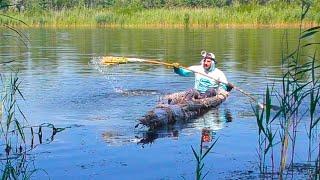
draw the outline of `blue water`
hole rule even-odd
[[[228,99],[217,109],[211,111],[190,123],[177,126],[172,129],[162,129],[146,138],[146,128],[134,128],[140,118],[155,106],[160,97],[165,94],[185,90],[193,86],[193,77],[180,77],[174,74],[172,70],[162,66],[144,65],[122,65],[111,69],[107,68],[100,72],[88,62],[93,58],[106,55],[147,58],[190,65],[199,63],[201,49],[213,50],[218,60],[218,67],[224,71],[229,81],[258,97],[261,102],[267,83],[274,83],[279,87],[280,63],[280,37],[284,30],[234,30],[230,29],[194,30],[172,30],[76,29],[25,29],[31,39],[29,49],[23,47],[17,48],[18,44],[1,42],[0,50],[1,60],[16,59],[10,66],[20,70],[21,90],[26,100],[18,102],[30,125],[38,125],[44,122],[66,129],[56,134],[52,142],[39,145],[28,154],[30,162],[34,163],[33,169],[39,169],[32,176],[36,179],[194,179],[196,163],[191,146],[198,150],[202,128],[211,128],[213,140],[219,138],[213,149],[205,159],[204,173],[208,171],[207,179],[231,179],[257,177],[258,173],[258,129],[249,99],[237,91],[233,91]],[[301,161],[305,159],[305,148],[297,148]],[[288,41],[293,42],[297,30],[290,30],[291,35]],[[9,72],[9,65],[0,67],[2,72]],[[301,133],[306,134],[303,128]],[[147,140],[142,143],[143,138]]]

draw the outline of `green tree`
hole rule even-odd
[[[8,9],[8,8],[10,5],[10,1],[8,0],[0,0],[0,9],[4,9],[4,10]]]

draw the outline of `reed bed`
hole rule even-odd
[[[297,42],[297,46],[292,50],[288,49],[288,41],[284,34],[282,53],[282,83],[280,89],[271,88],[267,85],[265,96],[266,107],[262,111],[253,107],[257,121],[259,138],[258,155],[260,161],[259,165],[261,174],[271,174],[273,178],[285,179],[290,172],[293,177],[296,159],[295,155],[296,146],[302,144],[295,144],[299,136],[298,131],[301,131],[301,121],[308,121],[307,131],[309,142],[309,148],[308,157],[305,161],[307,166],[311,168],[310,177],[311,179],[319,177],[319,147],[319,133],[316,128],[320,120],[319,112],[320,108],[320,92],[319,71],[320,70],[318,51],[309,51],[320,44],[319,42],[314,41],[314,35],[319,33],[320,26],[313,27],[305,30],[302,29],[302,23],[306,18],[311,6],[309,2],[303,2],[301,7],[300,18],[300,33]],[[271,106],[272,103],[277,103],[281,108],[277,111],[272,113]],[[276,97],[275,101],[272,97]]]
[[[298,5],[277,3],[278,4],[258,5],[246,5],[206,8],[175,8],[171,9],[167,8],[147,9],[130,7],[126,8],[100,8],[94,9],[81,7],[69,9],[63,9],[59,11],[50,10],[46,11],[41,10],[25,11],[20,13],[13,11],[7,11],[6,14],[18,19],[23,19],[28,25],[38,27],[75,27],[80,26],[97,27],[95,26],[110,27],[165,28],[166,27],[178,28],[191,27],[195,28],[210,27],[259,27],[263,26],[274,27],[286,27],[290,26],[295,27],[299,26],[300,9]],[[304,21],[304,26],[312,26],[320,23],[319,8],[310,9],[309,16]],[[22,25],[11,19],[0,16],[0,22],[8,25],[17,26]]]
[[[24,97],[20,90],[20,86],[21,82],[18,76],[18,72],[6,74],[1,74],[1,83],[2,89],[1,94],[1,110],[0,133],[0,149],[4,150],[5,154],[0,154],[0,160],[1,164],[0,168],[1,174],[1,179],[31,179],[35,173],[42,173],[47,174],[43,169],[35,167],[32,162],[32,158],[30,152],[40,144],[48,144],[52,142],[56,134],[66,129],[67,128],[58,128],[53,125],[54,124],[44,123],[40,125],[30,126],[18,103],[20,100],[24,100]]]

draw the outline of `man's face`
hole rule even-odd
[[[205,59],[203,63],[203,66],[205,70],[209,70],[210,69],[212,64],[212,60],[210,59]]]

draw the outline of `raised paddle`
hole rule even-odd
[[[199,74],[207,77],[219,83],[225,84],[228,86],[233,86],[233,89],[237,90],[244,95],[248,97],[255,102],[256,102],[261,109],[264,109],[265,105],[265,104],[260,103],[258,100],[249,93],[248,93],[240,88],[230,83],[229,84],[225,83],[206,74],[199,72],[193,70],[187,67],[182,66],[176,63],[168,63],[155,60],[149,60],[137,58],[129,58],[121,57],[105,56],[101,61],[101,63],[107,65],[123,64],[128,63],[139,62],[153,64],[163,65],[171,67],[174,67],[179,68],[177,67],[183,68],[190,71],[194,73],[198,73]],[[277,110],[280,108],[279,107],[271,105],[271,107],[273,110]]]

